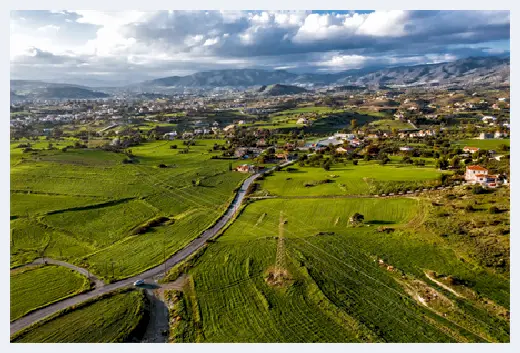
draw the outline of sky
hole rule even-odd
[[[297,73],[332,73],[368,67],[397,66],[445,62],[471,56],[508,55],[510,43],[510,11],[349,11],[117,11],[24,11],[11,11],[10,22],[10,59],[11,79],[24,79],[96,85],[112,84],[117,85],[176,75],[182,76],[202,71],[226,69],[256,68],[270,70],[285,70]]]

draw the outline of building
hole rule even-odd
[[[346,154],[351,152],[352,150],[353,149],[349,147],[345,148],[343,146],[339,146],[341,147],[336,148],[336,153],[341,154]]]
[[[471,166],[466,166],[465,181],[469,184],[473,185],[478,184],[483,186],[492,188],[496,187],[502,183],[498,175],[490,175],[488,169],[477,165]]]
[[[254,173],[255,171],[255,167],[252,165],[245,164],[236,167],[236,171],[244,173]]]
[[[297,120],[296,124],[301,125],[309,125],[311,124],[311,120],[308,119],[304,117],[302,117]]]
[[[479,138],[479,139],[483,140],[481,139],[492,139],[494,136],[494,134],[488,133],[480,133]]]
[[[174,140],[177,135],[177,132],[175,131],[171,131],[173,132],[165,133],[163,136],[165,139]]]
[[[468,153],[473,154],[479,151],[480,149],[476,147],[472,147],[466,146],[463,148],[463,151]]]
[[[484,116],[482,119],[483,122],[486,123],[490,123],[490,122],[492,123],[496,121],[497,119],[496,117],[490,116]]]

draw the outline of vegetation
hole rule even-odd
[[[10,280],[10,314],[11,321],[23,316],[36,309],[77,294],[90,289],[90,283],[87,278],[70,269],[57,266],[49,265],[47,266],[34,266],[13,270],[11,271]]]
[[[127,342],[139,337],[145,328],[148,317],[148,311],[146,298],[144,291],[132,290],[112,292],[100,298],[85,302],[74,308],[70,308],[58,313],[23,330],[11,337],[11,342],[52,343],[94,343]]]

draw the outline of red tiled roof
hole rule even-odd
[[[472,147],[466,146],[462,149],[464,150],[468,149],[469,150],[479,150],[479,148],[477,147]]]
[[[477,165],[471,165],[473,166],[468,166],[467,169],[472,170],[482,171],[486,171],[489,170],[485,168]]]

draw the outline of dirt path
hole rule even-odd
[[[425,272],[425,276],[432,281],[441,287],[449,291],[459,298],[463,298],[463,296],[461,295],[453,289],[439,281],[433,278]]]
[[[23,266],[41,265],[46,264],[50,264],[65,267],[76,271],[86,277],[90,279],[90,281],[94,283],[96,289],[104,286],[105,284],[104,282],[96,277],[90,273],[87,269],[79,267],[64,261],[56,260],[47,257],[45,258],[39,258],[35,260],[30,264]]]

